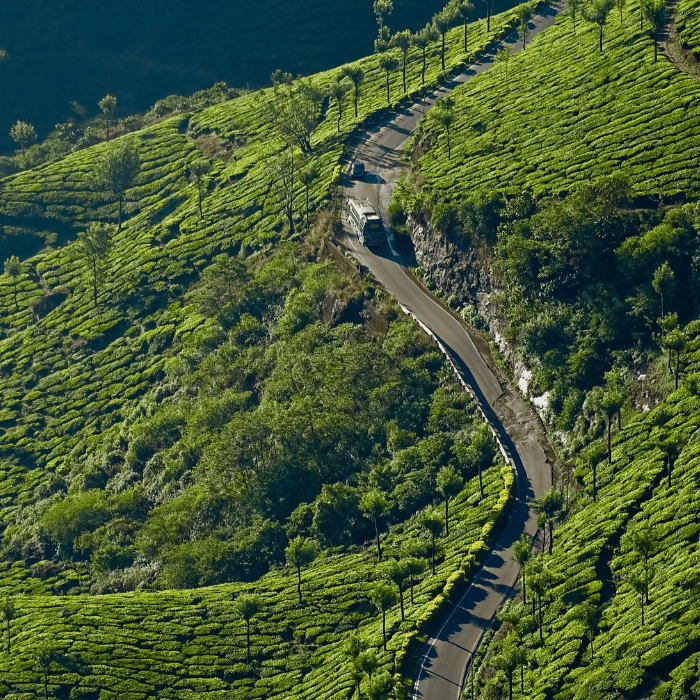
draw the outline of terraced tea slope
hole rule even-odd
[[[506,82],[505,64],[473,80],[455,91],[455,117],[452,129],[452,159],[447,158],[447,139],[434,139],[439,132],[437,124],[426,125],[426,133],[432,137],[432,148],[420,159],[420,168],[427,185],[436,193],[451,198],[480,189],[516,191],[530,187],[534,193],[568,191],[574,183],[615,173],[627,175],[636,194],[669,194],[698,191],[694,165],[698,157],[697,134],[700,111],[700,86],[689,76],[680,72],[662,56],[654,65],[652,40],[648,31],[640,32],[638,4],[627,5],[622,28],[616,12],[611,12],[604,32],[604,53],[598,52],[598,31],[578,18],[576,34],[570,16],[560,16],[554,27],[508,61]]]
[[[700,686],[697,662],[699,649],[697,584],[699,512],[698,481],[700,474],[698,431],[700,412],[697,383],[700,360],[700,325],[695,321],[688,330],[692,338],[684,360],[689,381],[657,408],[630,421],[614,441],[612,465],[602,462],[598,468],[599,489],[595,503],[591,499],[591,473],[584,454],[577,473],[584,483],[587,495],[581,495],[564,524],[556,531],[553,555],[540,557],[550,580],[544,592],[544,643],[540,645],[537,630],[523,639],[528,659],[525,669],[525,693],[521,695],[518,671],[514,691],[515,697],[599,698],[692,697]],[[670,440],[679,445],[670,476],[660,444]],[[522,620],[528,617],[530,605],[519,603],[511,608]],[[645,571],[649,572],[648,600],[639,584]],[[506,626],[511,643],[517,636]],[[504,648],[502,640],[492,652]],[[590,638],[595,648],[591,659]],[[587,620],[592,619],[593,636]],[[592,618],[585,606],[592,606]]]

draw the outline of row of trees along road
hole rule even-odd
[[[619,10],[620,26],[623,22],[623,11],[626,4],[626,0],[573,0],[568,0],[568,5],[573,24],[574,33],[576,33],[576,21],[577,15],[581,14],[586,21],[599,27],[599,52],[603,52],[604,27],[610,14],[615,8]],[[654,45],[654,63],[658,59],[658,36],[663,30],[668,12],[668,6],[665,0],[642,0],[640,4],[640,32],[644,29],[645,18],[652,29]]]

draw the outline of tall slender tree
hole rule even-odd
[[[527,534],[523,534],[520,539],[514,545],[512,558],[521,568],[523,599],[523,603],[527,604],[526,573],[526,566],[532,555],[532,544],[530,539]]]
[[[552,486],[549,491],[532,503],[534,510],[544,518],[546,527],[549,533],[549,554],[552,555],[553,545],[553,522],[561,512],[564,502],[562,494],[557,490],[555,486]]]
[[[398,597],[394,589],[387,582],[380,582],[373,587],[370,592],[370,597],[382,614],[383,647],[386,652],[386,613],[391,606],[396,604]]]
[[[405,30],[395,34],[391,40],[391,47],[399,49],[402,57],[401,61],[403,84],[403,92],[406,93],[407,89],[406,73],[407,69],[408,56],[412,41],[412,35],[410,30]]]
[[[355,118],[358,118],[358,104],[360,92],[360,88],[364,80],[365,75],[363,69],[360,67],[356,67],[348,66],[343,69],[343,77],[347,77],[352,82],[354,89],[354,106]]]
[[[190,165],[190,177],[196,188],[198,195],[198,204],[200,216],[200,219],[203,218],[203,211],[202,207],[203,195],[206,190],[207,182],[207,177],[210,171],[210,164],[203,160],[198,160]]]
[[[337,119],[337,132],[340,132],[341,123],[343,112],[343,105],[346,95],[349,90],[349,83],[342,79],[341,81],[334,83],[331,89],[330,94],[331,97],[335,102],[338,114]]]
[[[435,28],[432,24],[428,24],[424,28],[413,35],[412,40],[413,45],[420,49],[422,53],[421,84],[424,85],[427,59],[427,50],[431,43],[437,39],[437,32]]]
[[[318,169],[312,166],[308,166],[300,172],[300,180],[305,189],[306,217],[306,227],[309,228],[310,191],[311,185],[318,179],[319,175]]]
[[[385,72],[386,82],[387,104],[390,105],[390,73],[395,70],[399,65],[399,61],[395,57],[388,53],[384,53],[379,56],[378,63],[379,67]]]
[[[121,231],[123,204],[126,198],[127,192],[134,185],[141,166],[137,142],[133,139],[121,138],[119,143],[108,151],[97,164],[94,174],[95,184],[102,189],[116,198],[118,202],[117,230]]]
[[[678,389],[680,370],[680,363],[681,353],[685,350],[687,343],[687,339],[685,335],[680,329],[676,328],[668,333],[664,338],[663,345],[669,352],[669,360],[672,352],[676,352],[676,365],[674,373],[675,377],[675,389]]]
[[[583,4],[583,0],[567,0],[567,4],[572,18],[574,34],[576,34],[576,17],[579,12],[582,8]]]
[[[28,143],[37,139],[37,134],[34,126],[22,121],[17,121],[12,127],[10,131],[11,138],[16,142],[20,144],[22,156],[24,155],[25,148]]]
[[[526,662],[526,657],[524,652],[521,648],[509,643],[503,645],[500,655],[499,653],[494,660],[494,664],[497,669],[504,672],[508,681],[509,691],[509,700],[513,699],[513,677],[515,670]]]
[[[407,563],[405,559],[386,561],[381,565],[380,576],[394,583],[398,590],[402,623],[405,619],[404,604],[404,590],[407,579],[409,579],[411,571],[411,567]]]
[[[114,226],[95,221],[83,232],[79,233],[76,248],[76,256],[88,265],[92,279],[93,295],[93,301],[95,306],[97,305],[99,281],[106,272],[109,258],[113,244]]]
[[[654,47],[654,63],[657,63],[658,53],[658,34],[662,32],[665,25],[667,12],[667,6],[665,0],[643,0],[641,7],[643,16],[648,20],[652,28]]]
[[[286,559],[288,566],[296,568],[297,574],[297,584],[299,604],[302,605],[302,581],[301,572],[302,568],[312,563],[318,555],[318,548],[314,541],[298,537],[291,541],[286,550]]]
[[[359,507],[365,516],[373,522],[375,528],[375,532],[377,549],[377,561],[381,561],[382,554],[381,549],[379,525],[380,520],[388,508],[388,502],[385,495],[380,491],[376,489],[371,489],[364,494],[360,500]]]
[[[604,26],[607,20],[608,16],[614,5],[615,0],[592,0],[589,6],[584,5],[582,9],[584,18],[590,23],[598,25],[599,29],[599,48],[601,54],[603,51],[603,34]]]
[[[233,607],[234,613],[246,623],[246,664],[250,666],[250,627],[252,618],[263,610],[263,601],[260,596],[253,594],[241,594],[234,602]]]
[[[13,284],[14,303],[17,310],[19,309],[17,297],[17,281],[22,272],[22,265],[18,257],[13,255],[4,262],[4,273],[12,278]]]
[[[445,506],[445,527],[446,535],[449,535],[449,501],[460,493],[463,487],[463,480],[452,466],[449,465],[442,468],[438,473],[436,482],[438,491],[444,502]]]
[[[450,28],[454,25],[456,17],[456,12],[454,4],[449,4],[433,17],[433,24],[441,38],[441,65],[443,72],[445,69],[445,49],[446,51],[445,41],[446,35]]]
[[[421,526],[429,532],[431,536],[431,564],[432,574],[435,574],[436,537],[439,537],[442,532],[444,525],[443,521],[440,515],[433,511],[429,511],[424,514],[420,521]]]
[[[98,103],[98,105],[105,117],[107,126],[107,139],[109,142],[110,136],[110,125],[116,112],[117,102],[116,97],[108,94]]]
[[[464,52],[468,52],[468,22],[474,7],[473,3],[469,0],[459,0],[456,6],[457,14],[463,23],[464,31]]]
[[[51,666],[56,659],[57,653],[53,644],[42,640],[34,652],[34,657],[42,673],[43,677],[44,696],[45,700],[48,700],[48,678],[51,670]]]

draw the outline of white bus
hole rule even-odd
[[[366,199],[353,199],[348,199],[349,219],[354,232],[360,243],[368,247],[382,245],[384,241],[384,228],[382,220],[375,210],[371,203]]]

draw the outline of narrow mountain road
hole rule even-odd
[[[470,660],[493,617],[517,580],[519,568],[511,559],[513,545],[524,532],[532,536],[536,533],[535,519],[527,501],[544,493],[551,486],[551,472],[555,459],[541,423],[532,408],[509,384],[507,378],[493,360],[487,343],[455,314],[428,293],[406,269],[389,236],[388,245],[373,252],[358,243],[345,220],[345,236],[341,242],[403,306],[437,338],[464,381],[470,389],[513,462],[517,475],[518,496],[505,529],[485,564],[459,600],[446,611],[422,653],[414,686],[414,700],[458,700]],[[522,46],[515,29],[500,43],[493,46],[487,54],[448,84],[434,91],[424,102],[405,109],[381,126],[366,134],[356,150],[354,158],[365,162],[368,172],[363,182],[344,179],[345,194],[350,197],[371,199],[387,222],[387,207],[402,170],[401,157],[403,147],[424,114],[441,96],[491,67],[497,50],[506,45],[517,52]],[[564,6],[556,3],[541,10],[529,23],[533,36],[551,25]]]

